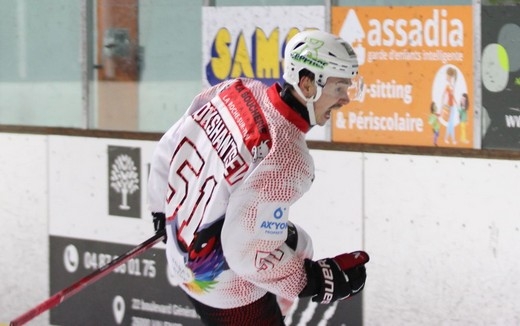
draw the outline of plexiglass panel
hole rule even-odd
[[[81,127],[82,121],[82,105],[80,55],[80,2],[65,0],[0,0],[0,124]]]
[[[391,2],[380,0],[329,1],[317,0],[282,1],[276,0],[221,0],[199,1],[171,0],[0,0],[0,124],[70,127],[138,131],[163,132],[183,114],[193,98],[202,88],[202,6],[266,6],[289,5],[362,6],[472,4],[470,0],[441,1],[405,0]]]

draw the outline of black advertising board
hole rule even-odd
[[[202,324],[183,292],[177,287],[173,286],[168,282],[166,262],[163,249],[151,249],[125,263],[111,273],[86,287],[75,295],[71,297],[55,308],[51,310],[51,324],[56,325],[186,325],[193,326]],[[125,245],[59,237],[50,237],[51,256],[50,267],[50,287],[51,293],[55,293],[71,285],[133,247]]]
[[[481,14],[482,18],[481,26],[482,34],[482,108],[482,148],[520,150],[520,6],[482,6]]]
[[[110,274],[89,285],[51,310],[50,317],[52,325],[133,325],[166,326],[196,326],[203,325],[183,292],[169,282],[166,259],[164,250],[152,248],[122,265]],[[51,254],[50,267],[50,290],[52,294],[59,292],[132,248],[132,246],[95,241],[51,236],[50,241]],[[287,319],[287,325],[317,325],[325,319],[328,325],[362,325],[361,305],[363,296],[357,296],[349,300],[331,305],[320,305],[311,302],[307,299],[301,300]]]

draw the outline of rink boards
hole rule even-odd
[[[151,155],[156,142],[72,137],[50,136],[48,144],[49,148],[50,276],[50,293],[55,293],[91,273],[126,252],[153,235],[153,225],[146,204],[146,183]],[[108,276],[89,286],[51,311],[50,320],[53,325],[67,325],[82,320],[105,325],[202,325],[199,319],[185,295],[170,279],[162,241],[154,248],[123,264]],[[328,218],[318,211],[314,212],[308,207],[296,206],[292,211],[293,220],[307,229],[315,239],[316,254],[325,255],[329,251],[337,254],[338,250],[359,249],[360,229],[358,225],[349,231],[349,224],[355,224],[357,218],[333,222],[324,230],[323,218]],[[317,325],[320,321],[338,324],[345,322],[356,324],[362,323],[362,296],[330,306],[320,305],[304,300],[299,301],[286,320],[288,325]],[[320,234],[333,227],[340,227],[343,223],[345,227],[345,234],[352,233],[335,249],[339,241],[320,240]],[[324,169],[318,169],[317,174],[318,184],[332,177],[337,179],[341,173],[334,176],[320,176]],[[116,180],[124,175],[127,189],[123,191]],[[343,165],[343,163],[332,160],[332,164]]]

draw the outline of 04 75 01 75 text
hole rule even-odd
[[[147,259],[134,258],[129,260],[125,263],[114,269],[114,273],[131,275],[139,277],[155,278],[156,276],[155,260]],[[94,270],[102,267],[108,264],[113,260],[117,259],[118,255],[112,255],[104,253],[99,253],[86,251],[83,256],[83,266],[88,270]]]

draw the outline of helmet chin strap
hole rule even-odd
[[[309,119],[310,125],[311,127],[315,125],[316,125],[316,120],[314,107],[314,103],[312,100],[308,100],[306,104],[307,110],[309,115]]]
[[[308,97],[305,96],[299,86],[295,87],[294,87],[299,96],[306,100],[306,107],[308,112],[310,125],[312,126],[316,125],[316,118],[314,106],[314,102],[315,102],[321,97],[322,93],[322,86],[321,86],[315,82],[316,88],[316,93],[314,96]]]

